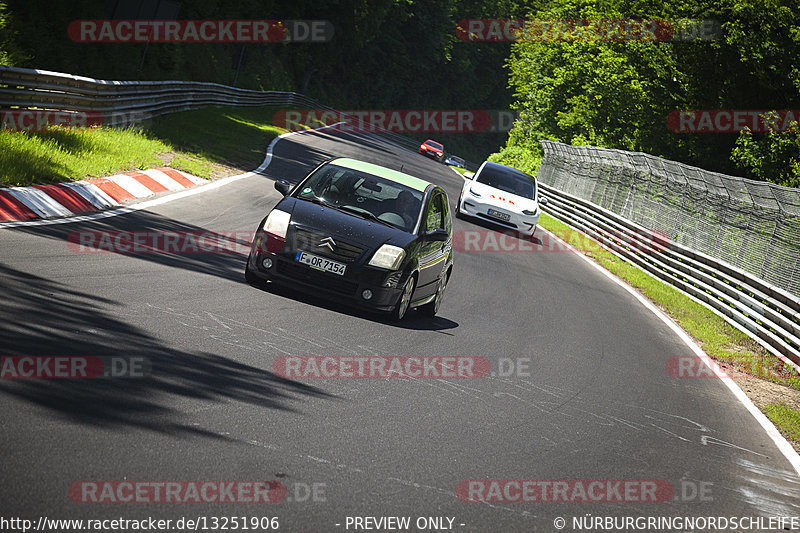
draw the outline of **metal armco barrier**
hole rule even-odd
[[[262,106],[292,108],[303,108],[339,112],[305,95],[293,92],[248,90],[214,83],[182,81],[108,81],[61,73],[0,65],[0,107],[65,111],[89,111],[101,114],[107,126],[120,127],[137,124],[147,119],[171,113],[202,108],[213,105],[236,106]],[[369,131],[403,148],[417,152],[420,142],[389,131]],[[473,171],[479,166],[469,161],[467,165]],[[353,124],[358,121],[353,116]]]
[[[656,233],[593,203],[566,193],[540,182],[540,188],[550,202],[542,210],[567,224],[589,235],[614,254],[680,290],[708,307],[763,346],[771,353],[800,370],[800,300],[783,290],[775,287],[740,269],[669,240],[668,236]]]

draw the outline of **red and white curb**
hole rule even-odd
[[[20,221],[69,216],[88,213],[114,207],[135,199],[144,198],[165,192],[183,190],[208,181],[171,168],[160,168],[117,175],[101,178],[56,184],[9,188],[0,188],[0,221]]]

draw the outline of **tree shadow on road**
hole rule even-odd
[[[51,238],[63,242],[64,256],[77,255],[94,255],[98,261],[120,255],[162,265],[218,277],[237,282],[244,282],[244,269],[255,226],[243,228],[217,228],[211,229],[165,217],[145,210],[141,210],[122,216],[111,217],[83,223],[34,226],[23,226],[6,230]],[[140,245],[136,245],[134,238],[141,237]],[[167,235],[175,240],[166,242]]]
[[[209,353],[183,351],[169,348],[147,332],[110,315],[105,309],[123,304],[67,288],[60,283],[11,268],[0,263],[0,289],[5,304],[0,311],[0,335],[3,339],[3,356],[112,356],[141,357],[149,360],[151,369],[143,377],[82,379],[0,379],[0,394],[21,399],[44,408],[58,417],[77,423],[110,428],[134,427],[169,434],[196,434],[222,438],[200,429],[180,412],[170,406],[178,399],[225,403],[235,400],[269,409],[293,411],[304,398],[320,397],[334,398],[320,389],[278,376],[270,372]]]

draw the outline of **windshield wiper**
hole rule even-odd
[[[339,206],[326,201],[322,198],[317,196],[312,193],[310,197],[300,197],[300,199],[306,200],[316,204],[349,214],[353,214],[372,221],[394,228],[403,229],[398,226],[390,223],[379,218],[370,212],[360,210],[360,209],[345,205]]]
[[[344,206],[339,206],[338,209],[342,211],[346,211],[347,213],[351,213],[366,219],[377,222],[384,225],[395,228],[399,227],[377,217],[377,216],[370,212],[349,206]]]

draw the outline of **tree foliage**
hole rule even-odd
[[[16,63],[23,60],[24,56],[16,46],[15,39],[14,21],[11,13],[6,3],[0,0],[0,64],[14,65]]]
[[[546,9],[529,12],[532,19],[715,19],[723,30],[716,40],[630,41],[575,40],[571,41],[521,40],[514,44],[507,65],[515,92],[515,105],[525,117],[509,135],[508,145],[518,145],[536,153],[535,140],[545,138],[576,144],[589,144],[651,153],[718,171],[788,184],[797,182],[798,141],[792,132],[770,133],[732,133],[676,133],[667,128],[667,116],[674,110],[709,109],[798,109],[800,101],[800,27],[796,22],[797,0],[682,0],[666,3],[644,0],[553,0]]]

